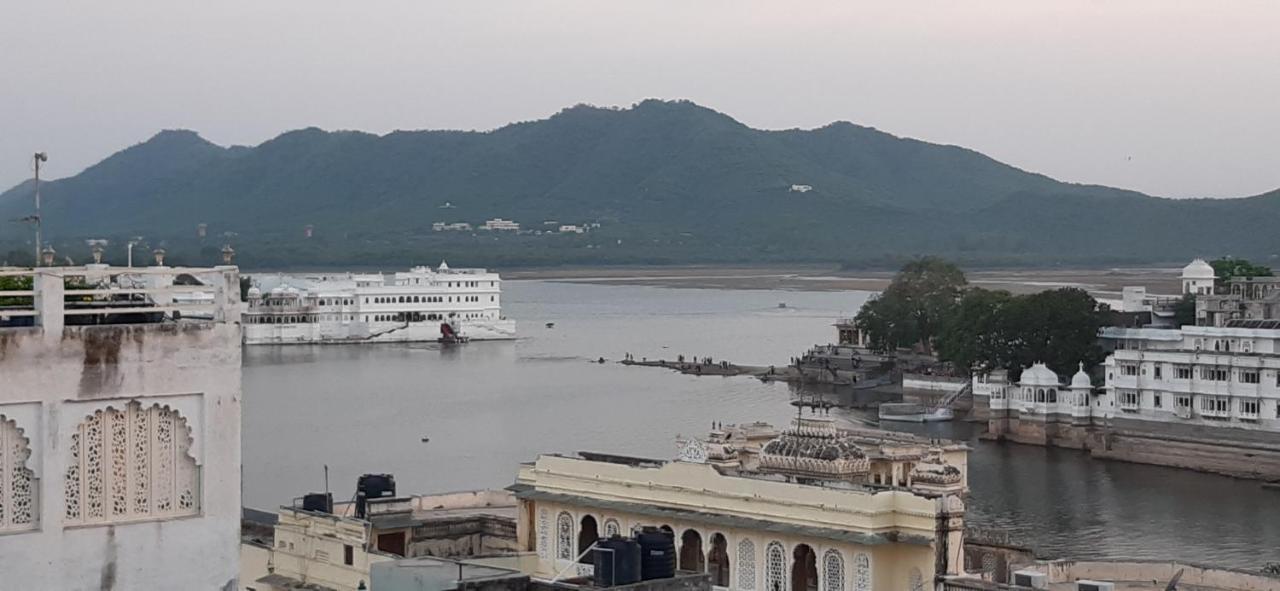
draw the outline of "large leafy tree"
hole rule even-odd
[[[1246,278],[1255,277],[1268,277],[1274,274],[1268,266],[1256,265],[1245,259],[1226,257],[1210,261],[1215,273],[1215,282],[1217,286],[1221,286],[1230,279],[1238,277]]]
[[[924,257],[908,263],[901,269],[881,296],[865,304],[855,319],[856,325],[867,333],[873,347],[879,350],[892,350],[905,345],[918,345],[924,353],[931,354],[934,340],[955,308],[966,282],[963,272],[955,265],[935,257]]]
[[[938,354],[940,359],[953,363],[956,367],[964,369],[980,368],[991,369],[1005,365],[1010,356],[1008,335],[1006,331],[1005,314],[1016,299],[1009,292],[1001,290],[993,291],[974,287],[964,293],[954,313],[950,315],[938,340]]]
[[[1028,366],[1036,362],[1043,362],[1058,373],[1073,371],[1081,361],[1087,366],[1095,365],[1104,358],[1098,342],[1098,333],[1104,322],[1104,310],[1086,291],[1076,288],[1061,288],[1018,297],[1011,305],[1005,318],[1010,356],[1005,365],[1014,370]]]
[[[1017,371],[1037,362],[1043,362],[1059,373],[1073,371],[1079,363],[1094,365],[1102,360],[1103,355],[1097,341],[1097,334],[1104,322],[1104,309],[1082,289],[1064,288],[1025,295],[1013,296],[1006,292],[971,289],[963,295],[938,342],[939,357],[962,368],[1005,369]]]

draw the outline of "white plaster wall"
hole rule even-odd
[[[239,568],[241,363],[239,323],[196,322],[64,328],[59,334],[47,334],[41,329],[0,329],[0,409],[38,406],[32,429],[33,462],[38,462],[40,523],[36,531],[0,535],[0,570],[5,588],[38,589],[234,589]],[[127,523],[75,526],[64,525],[64,475],[69,456],[70,434],[86,415],[109,405],[119,408],[136,398],[144,407],[156,403],[173,407],[186,419],[193,435],[192,453],[201,468],[200,512],[193,516]]]

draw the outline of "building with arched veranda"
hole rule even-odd
[[[535,577],[550,579],[563,572],[590,573],[590,564],[574,563],[599,532],[596,524],[607,524],[603,531],[628,533],[642,527],[658,527],[672,532],[679,570],[709,573],[713,587],[741,591],[864,591],[909,589],[918,579],[929,586],[940,577],[959,574],[962,566],[964,470],[964,445],[947,445],[898,433],[840,430],[824,417],[803,418],[763,443],[757,436],[767,425],[719,428],[707,438],[679,439],[679,461],[650,460],[586,453],[573,457],[545,455],[522,467],[512,490],[520,501],[516,544],[539,557]]]
[[[120,268],[97,263],[83,267],[44,267],[32,270],[0,269],[0,275],[30,278],[30,292],[8,292],[9,304],[0,309],[0,458],[0,568],[7,588],[58,589],[175,587],[197,589],[234,588],[238,576],[240,495],[240,342],[238,270],[231,266],[201,269],[166,267],[159,254],[157,267]]]

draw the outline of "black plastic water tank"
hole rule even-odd
[[[396,488],[394,476],[390,474],[365,474],[358,477],[356,497],[356,517],[361,518],[366,518],[367,500],[389,497],[394,497],[396,493]]]
[[[332,493],[307,493],[302,500],[302,507],[304,510],[317,512],[332,513],[333,507]]]
[[[594,551],[593,564],[595,586],[602,587],[633,584],[641,581],[641,552],[639,543],[634,540],[615,535],[608,539],[599,540]]]
[[[658,528],[646,527],[635,537],[641,549],[641,580],[648,580],[673,577],[675,573],[676,559],[674,540],[674,534]]]

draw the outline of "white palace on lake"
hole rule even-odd
[[[481,269],[452,269],[442,262],[437,269],[421,266],[388,276],[381,273],[325,275],[260,275],[253,278],[254,285],[248,291],[248,307],[244,315],[245,344],[407,342],[435,341],[454,337],[470,340],[515,339],[515,322],[503,316],[501,310],[501,280],[498,274]]]
[[[1185,467],[1246,477],[1270,479],[1280,477],[1280,324],[1268,307],[1258,306],[1258,313],[1242,304],[1230,306],[1231,316],[1217,315],[1217,302],[1259,293],[1257,299],[1272,296],[1273,290],[1239,288],[1264,281],[1242,279],[1227,282],[1226,295],[1215,295],[1213,270],[1208,264],[1198,259],[1182,270],[1183,293],[1197,296],[1197,326],[1104,327],[1098,336],[1110,354],[1092,374],[1082,367],[1067,381],[1042,363],[1023,370],[1017,381],[1009,381],[1002,370],[973,377],[975,413],[988,415],[990,436],[1026,443],[1088,449],[1095,455],[1130,461]],[[1204,300],[1213,301],[1206,314]]]

